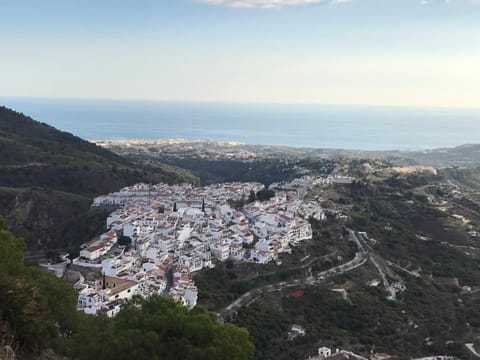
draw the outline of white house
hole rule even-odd
[[[324,358],[330,356],[331,356],[332,353],[330,348],[323,346],[318,349],[318,354],[319,356]]]
[[[187,304],[187,307],[191,308],[195,306],[197,304],[198,292],[197,288],[194,286],[190,286],[185,289],[185,295],[184,293],[185,300]]]
[[[117,241],[117,237],[115,232],[111,231],[107,233],[102,235],[101,235],[100,239],[94,242],[85,248],[80,251],[80,256],[90,261],[94,261],[98,259],[109,251]]]
[[[103,297],[94,289],[89,287],[85,287],[85,288],[79,291],[77,303],[77,309],[83,311],[87,314],[95,314],[101,309],[103,302]]]
[[[254,249],[253,248],[250,252],[250,260],[257,263],[265,264],[271,261],[272,259],[272,254],[271,252]]]
[[[106,300],[109,301],[124,299],[129,299],[134,296],[137,292],[139,285],[138,283],[130,280],[115,277],[105,276],[105,283],[104,285],[105,289],[102,289],[101,292]]]
[[[288,237],[289,241],[292,246],[297,246],[302,240],[312,239],[312,230],[311,225],[307,222],[303,220],[295,219],[297,220],[290,224],[288,228]]]
[[[217,241],[219,242],[216,242],[210,246],[211,254],[219,260],[224,261],[228,259],[230,252],[230,247],[228,243],[221,241]]]
[[[229,257],[233,260],[237,261],[241,261],[244,259],[245,255],[245,248],[244,250],[241,244],[231,244],[229,248]]]
[[[178,264],[179,268],[185,270],[189,272],[195,272],[201,270],[203,267],[203,263],[202,258],[198,256],[193,256],[183,255],[178,258],[177,266]]]

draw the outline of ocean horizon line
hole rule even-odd
[[[461,145],[478,143],[478,135],[480,131],[480,110],[379,107],[355,106],[307,106],[218,104],[105,100],[68,100],[16,98],[0,99],[5,105],[32,118],[86,139],[105,139],[114,140],[137,139],[209,139],[215,141],[241,142],[250,144],[304,148],[354,150],[363,151],[426,150],[440,148],[450,148]]]

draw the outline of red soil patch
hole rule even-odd
[[[296,298],[300,297],[304,295],[304,291],[302,290],[299,290],[295,291],[290,294],[292,297],[296,297]]]

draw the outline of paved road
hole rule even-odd
[[[475,356],[478,358],[480,358],[480,353],[479,353],[475,350],[474,345],[473,343],[467,343],[466,345],[465,343],[466,348]]]
[[[291,287],[296,287],[306,285],[314,285],[323,283],[329,278],[351,271],[361,266],[367,262],[368,258],[368,254],[355,234],[352,230],[348,229],[350,236],[356,243],[359,249],[354,258],[348,262],[318,273],[314,276],[307,276],[289,281],[279,282],[259,287],[248,292],[242,295],[224,309],[219,314],[219,320],[223,321],[230,315],[234,314],[243,307],[251,304],[261,297],[269,293]]]
[[[312,258],[310,258],[308,262],[298,265],[296,265],[289,267],[282,268],[281,271],[285,271],[300,270],[308,268],[315,262],[319,260],[329,259],[330,258],[337,254],[337,250],[325,255]],[[277,271],[272,271],[265,273],[257,274],[259,273],[254,273],[244,277],[240,277],[236,278],[236,281],[239,281],[250,280],[268,276],[273,275],[279,271],[280,270],[275,270]]]

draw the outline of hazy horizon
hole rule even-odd
[[[6,106],[1,102],[11,100],[16,100],[39,101],[43,102],[47,101],[58,102],[112,102],[163,103],[179,104],[212,105],[253,106],[268,106],[291,107],[325,107],[340,108],[344,107],[370,108],[403,109],[428,109],[451,110],[476,111],[480,111],[480,104],[476,106],[458,106],[440,105],[436,106],[424,105],[394,105],[386,104],[382,105],[376,104],[363,104],[347,103],[341,104],[317,103],[307,102],[303,103],[287,102],[249,101],[195,100],[175,100],[147,98],[134,98],[82,97],[28,96],[14,96],[0,95],[0,106]]]

